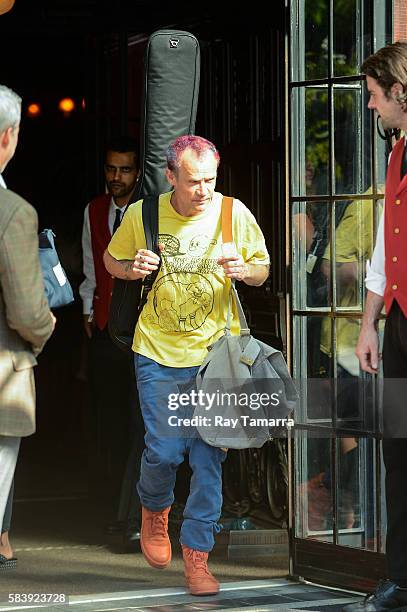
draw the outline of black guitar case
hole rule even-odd
[[[199,44],[196,38],[188,32],[172,30],[161,30],[152,34],[148,41],[145,54],[144,82],[141,117],[142,121],[140,149],[141,173],[131,202],[168,191],[170,187],[165,177],[166,160],[165,153],[168,146],[179,135],[194,134],[198,99],[200,71],[200,55]],[[154,279],[151,275],[146,278],[142,291],[140,281],[127,281],[115,279],[109,315],[109,332],[114,342],[125,351],[131,353],[134,331],[138,318]],[[154,249],[158,254],[158,212],[144,209],[153,206],[157,206],[157,198],[150,197],[143,204],[143,222],[150,218]]]

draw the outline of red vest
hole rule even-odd
[[[109,228],[108,219],[111,196],[106,194],[96,198],[89,203],[89,214],[91,238],[96,281],[96,286],[93,301],[93,316],[95,323],[101,331],[106,327],[108,321],[109,309],[113,286],[113,278],[107,271],[103,262],[103,255],[111,239],[111,234]]]
[[[386,284],[384,298],[386,313],[389,313],[394,299],[396,299],[403,313],[407,318],[407,259],[406,255],[407,243],[407,173],[400,182],[400,171],[405,142],[403,137],[395,145],[392,152],[387,172],[386,183],[385,228],[385,264]]]

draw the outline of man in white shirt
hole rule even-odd
[[[134,488],[138,477],[137,453],[140,459],[143,442],[143,428],[141,419],[137,420],[138,410],[131,359],[114,344],[108,333],[108,316],[114,278],[107,273],[102,260],[103,254],[132,197],[138,177],[138,162],[136,150],[136,142],[128,138],[116,138],[107,146],[104,167],[107,192],[93,199],[85,208],[82,238],[84,280],[79,288],[83,304],[83,316],[85,332],[89,340],[89,378],[92,408],[92,432],[95,438],[96,448],[104,476],[109,478],[113,485],[113,497],[119,498],[119,488],[135,430],[136,436],[127,474],[133,472],[133,478],[126,477],[121,495],[127,498],[120,501],[118,520],[108,528],[109,533],[123,533],[125,538],[131,542],[140,536],[136,518],[137,510],[137,495]],[[127,520],[130,505],[132,515],[130,525]]]
[[[385,381],[383,400],[383,455],[386,473],[387,530],[386,553],[389,580],[380,582],[375,592],[368,596],[361,602],[344,607],[345,612],[403,609],[407,608],[407,490],[405,483],[407,472],[407,428],[405,403],[407,382],[407,263],[405,252],[407,225],[407,161],[405,151],[405,137],[394,145],[387,172],[385,208],[378,230],[377,242],[366,279],[367,293],[365,311],[356,351],[362,370],[372,374],[377,374],[379,366],[378,320],[384,305],[386,310],[386,320],[383,349],[383,369]],[[368,108],[377,112],[385,129],[396,129],[407,130],[407,43],[395,43],[381,49],[366,60],[361,69],[366,76],[369,99]]]

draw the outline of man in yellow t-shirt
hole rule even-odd
[[[133,344],[137,385],[146,430],[145,443],[138,489],[142,505],[141,547],[146,560],[154,567],[163,569],[171,561],[171,546],[168,536],[168,516],[174,497],[173,492],[177,469],[187,453],[193,473],[180,536],[188,588],[193,595],[216,594],[220,585],[207,568],[208,553],[213,547],[222,505],[221,464],[226,455],[225,451],[208,445],[200,438],[174,424],[174,420],[191,418],[194,410],[193,402],[180,401],[175,412],[173,402],[176,397],[180,398],[180,387],[193,379],[207,353],[207,348],[223,334],[226,322],[231,279],[259,287],[269,276],[269,259],[263,235],[252,214],[238,199],[234,201],[232,224],[236,253],[222,254],[221,209],[222,195],[215,191],[219,154],[212,142],[197,136],[180,136],[168,147],[166,177],[173,190],[159,197],[159,237],[161,257],[147,250],[142,220],[142,201],[131,204],[109,245],[104,258],[107,270],[116,277],[131,280],[143,278],[160,268],[136,327]],[[232,333],[238,333],[238,318],[233,311]]]

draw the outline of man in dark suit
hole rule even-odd
[[[0,531],[1,534],[5,510],[13,479],[21,438],[32,434],[35,430],[35,392],[33,368],[36,364],[36,359],[54,329],[55,318],[49,309],[44,290],[44,284],[38,256],[38,225],[37,214],[33,207],[16,194],[7,189],[1,174],[14,154],[17,145],[21,112],[21,98],[6,86],[0,84],[0,345],[2,349],[0,355]],[[0,570],[16,566],[6,531],[1,537]]]
[[[108,330],[109,307],[113,286],[113,277],[107,272],[103,263],[103,254],[113,234],[119,225],[127,205],[130,201],[138,178],[138,161],[135,141],[125,136],[112,140],[107,147],[104,166],[107,191],[95,198],[85,207],[82,239],[84,280],[79,289],[83,304],[84,329],[89,341],[89,378],[92,407],[92,429],[96,436],[95,444],[100,463],[100,468],[112,483],[113,495],[119,497],[119,486],[125,471],[118,510],[117,521],[108,527],[108,534],[122,533],[126,544],[134,547],[135,541],[139,539],[139,524],[140,506],[135,485],[138,478],[144,431],[137,399],[131,358],[118,348],[111,339]],[[128,464],[125,470],[126,461],[129,456]]]

